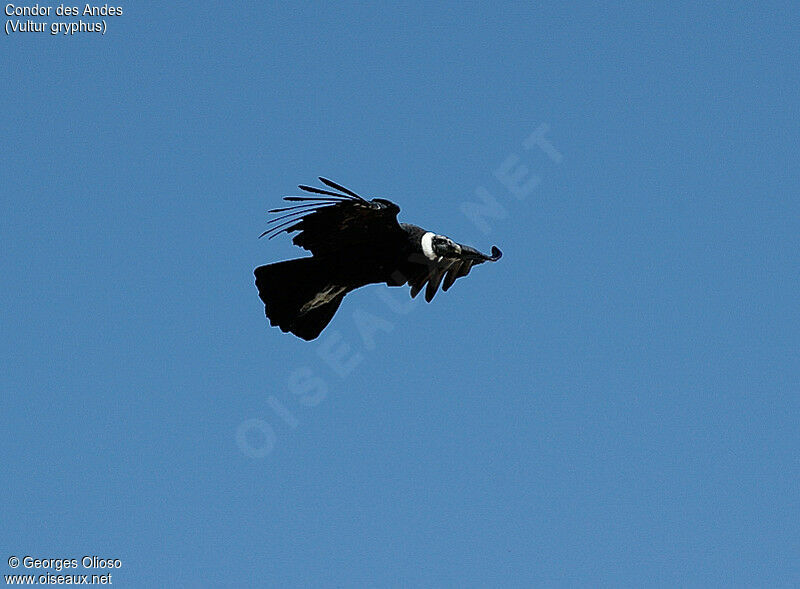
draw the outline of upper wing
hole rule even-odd
[[[269,213],[286,213],[268,221],[277,224],[262,234],[272,238],[283,232],[300,231],[293,239],[293,243],[317,255],[324,255],[364,245],[373,244],[389,239],[398,239],[405,235],[397,220],[399,207],[387,200],[381,199],[366,200],[346,188],[324,178],[319,178],[322,182],[339,192],[302,185],[299,189],[323,196],[310,197],[304,196],[286,196],[284,200],[304,203],[298,205],[270,210]]]
[[[447,291],[457,279],[468,275],[473,266],[489,261],[497,261],[502,257],[502,253],[498,248],[493,246],[491,256],[486,255],[469,246],[459,244],[461,248],[461,254],[457,257],[442,257],[431,260],[420,254],[413,255],[403,266],[400,271],[403,280],[400,284],[407,282],[411,288],[410,293],[413,299],[425,286],[425,301],[431,302],[441,283],[443,291]]]

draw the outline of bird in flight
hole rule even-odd
[[[458,278],[466,276],[474,265],[500,260],[503,252],[493,246],[490,255],[414,225],[398,222],[397,218],[400,208],[389,200],[378,198],[367,200],[333,181],[319,177],[320,181],[330,189],[299,185],[300,189],[315,196],[286,196],[283,200],[300,204],[269,210],[278,215],[267,222],[273,226],[263,233],[271,239],[282,233],[298,232],[292,240],[294,244],[311,252],[312,256],[264,265],[255,269],[256,286],[270,324],[308,341],[315,339],[330,322],[346,294],[368,284],[385,283],[389,286],[409,285],[412,299],[425,287],[425,300],[430,303],[441,284],[446,292]]]

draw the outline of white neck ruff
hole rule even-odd
[[[432,245],[432,240],[435,234],[431,232],[426,232],[421,239],[421,244],[422,250],[424,254],[428,259],[433,260],[437,258]]]

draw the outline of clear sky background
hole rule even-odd
[[[196,586],[797,586],[800,582],[800,362],[799,19],[795,3],[768,3],[760,8],[620,5],[330,4],[120,1],[124,15],[108,18],[106,35],[13,34],[2,39],[0,273],[2,356],[0,411],[0,563],[10,556],[120,558],[114,584]],[[348,296],[323,337],[310,344],[268,327],[251,272],[258,265],[305,254],[286,239],[258,240],[268,209],[320,175],[401,205],[401,218],[487,251],[496,244],[506,253],[500,263],[478,267],[445,294],[407,306],[408,290],[373,286]],[[483,188],[496,200],[484,225],[462,212]],[[518,199],[500,179],[504,164],[536,184]],[[561,157],[524,143],[538,128]],[[363,322],[382,328],[364,339]]]

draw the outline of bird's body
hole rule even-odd
[[[256,285],[271,324],[306,340],[315,339],[330,321],[347,293],[369,284],[385,283],[389,286],[410,285],[413,298],[426,286],[426,301],[431,301],[441,282],[446,292],[457,278],[467,275],[472,266],[487,261],[496,261],[503,254],[495,247],[489,256],[413,225],[397,222],[398,206],[388,200],[376,198],[368,201],[349,190],[324,178],[319,179],[337,192],[300,185],[301,189],[322,196],[306,197],[284,197],[287,201],[304,203],[270,211],[284,214],[269,221],[277,224],[263,234],[273,237],[283,232],[299,231],[292,243],[310,251],[313,256],[261,266],[255,269]]]

